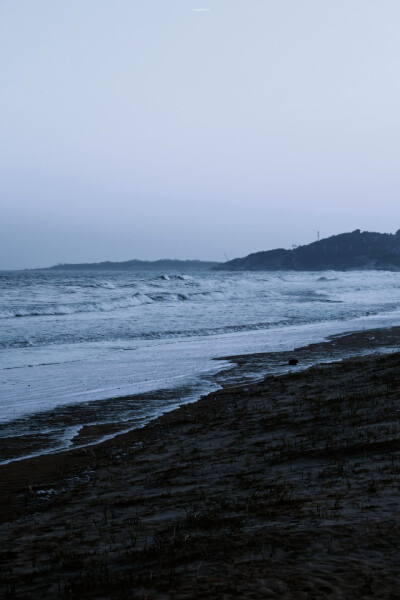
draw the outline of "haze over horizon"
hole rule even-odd
[[[398,74],[400,3],[390,0],[378,3],[367,0],[271,1],[208,0],[136,1],[71,0],[67,3],[42,0],[36,2],[4,0],[0,6],[0,70],[3,78],[0,99],[0,269],[43,267],[61,263],[171,258],[221,261],[259,251],[316,241],[318,229],[323,237],[357,229],[393,233],[400,228],[400,173],[398,167],[400,132],[400,81]]]

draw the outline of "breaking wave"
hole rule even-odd
[[[232,295],[220,290],[213,290],[209,291],[199,291],[190,293],[180,292],[172,292],[152,291],[145,293],[138,293],[128,296],[95,302],[76,303],[64,304],[46,304],[14,309],[6,309],[0,310],[0,319],[49,316],[60,316],[80,313],[109,312],[121,309],[134,307],[157,302],[197,302],[213,300],[220,300],[232,298]]]

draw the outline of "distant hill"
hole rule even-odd
[[[218,266],[218,262],[194,260],[185,260],[163,259],[155,261],[143,261],[135,259],[129,261],[119,262],[112,262],[108,261],[95,263],[60,264],[47,268],[51,270],[136,270],[208,270],[214,267]]]
[[[218,265],[213,269],[234,271],[241,270],[347,270],[353,269],[384,270],[400,270],[400,230],[395,234],[386,234],[356,231],[340,234],[289,250],[283,249],[277,249],[253,253],[243,258],[237,258]]]

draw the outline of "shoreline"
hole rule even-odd
[[[139,430],[164,414],[184,405],[199,401],[205,394],[191,398],[190,390],[184,387],[180,389],[170,389],[112,398],[58,408],[42,413],[37,413],[26,417],[26,421],[37,422],[41,425],[41,433],[25,433],[0,437],[0,467],[16,462],[28,460],[52,454],[58,454],[97,445],[134,430]],[[322,362],[330,362],[344,358],[386,351],[394,351],[399,347],[400,333],[400,326],[393,326],[351,331],[327,336],[323,341],[314,343],[291,350],[277,351],[218,357],[213,361],[231,363],[228,367],[204,378],[214,390],[255,382],[267,375],[280,375],[299,371]],[[152,397],[157,405],[157,415],[141,416],[139,411],[136,417],[123,422],[113,420],[97,423],[92,421],[90,415],[103,414],[107,409],[107,405],[111,403],[120,407],[128,406],[132,401],[139,404],[144,400],[151,402]],[[56,431],[44,431],[50,422],[53,427],[61,414],[65,430],[63,435]],[[288,359],[295,356],[299,361],[297,366],[288,366]],[[172,406],[163,408],[164,397],[169,403],[174,398]],[[43,443],[54,444],[54,448],[43,449]],[[69,440],[65,445],[59,444],[62,438]],[[3,427],[8,428],[9,424],[5,423]],[[125,410],[119,407],[121,413]]]
[[[370,338],[371,352],[388,343],[392,350],[400,343],[400,328],[349,334],[303,349],[305,362],[320,353],[321,364],[282,375],[261,375],[262,364],[267,372],[268,355],[237,356],[237,382],[163,415],[143,427],[96,445],[0,466],[1,501],[0,506],[2,540],[0,589],[19,598],[234,598],[241,597],[264,598],[400,598],[398,577],[400,518],[400,495],[398,481],[400,470],[400,353],[351,357],[339,362],[325,362],[327,356],[354,351]],[[251,382],[242,377],[252,360],[260,367],[260,380]]]

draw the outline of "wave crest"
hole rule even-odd
[[[145,293],[138,292],[130,296],[126,296],[97,302],[46,305],[23,308],[0,310],[0,319],[49,316],[58,316],[81,313],[96,312],[106,312],[148,304],[156,302],[167,302],[186,301],[197,302],[223,299],[229,297],[225,292],[218,290],[188,293],[180,292],[173,292],[153,291]]]

